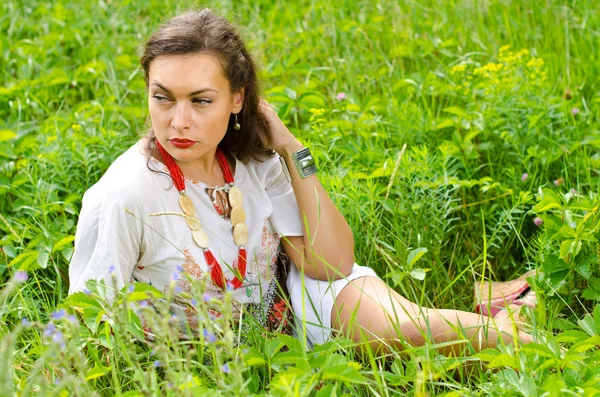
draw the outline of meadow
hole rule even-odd
[[[228,395],[319,396],[342,395],[551,396],[600,394],[600,197],[600,10],[595,0],[456,0],[212,1],[131,0],[69,1],[5,0],[0,7],[0,396],[157,396]],[[179,341],[168,311],[169,293],[158,313],[147,313],[158,329],[155,340],[147,341],[130,303],[159,297],[157,291],[141,286],[124,290],[114,306],[96,289],[68,297],[68,265],[83,193],[98,180],[113,160],[142,136],[148,126],[145,88],[138,59],[143,41],[166,17],[206,5],[231,18],[241,29],[262,70],[263,93],[289,127],[316,154],[322,181],[354,230],[357,262],[371,267],[405,297],[427,306],[473,310],[473,284],[484,279],[504,280],[537,268],[533,286],[540,303],[526,314],[537,343],[521,346],[505,346],[459,357],[440,356],[433,345],[384,353],[357,355],[352,342],[339,337],[308,351],[299,339],[265,332],[251,323],[243,339],[227,315],[227,301],[222,303],[225,315],[217,321],[206,321],[200,339]],[[195,291],[202,309],[202,288]]]

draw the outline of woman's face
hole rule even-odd
[[[241,110],[243,101],[243,91],[232,94],[229,82],[224,74],[219,60],[213,55],[202,53],[203,54],[158,56],[149,66],[149,93],[148,104],[152,125],[157,139],[175,160],[184,163],[192,163],[208,155],[213,156],[215,149],[226,133],[231,113],[237,113]]]

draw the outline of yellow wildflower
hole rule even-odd
[[[450,71],[450,74],[454,75],[465,71],[467,65],[465,64],[460,64],[453,66]]]

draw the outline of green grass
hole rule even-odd
[[[533,267],[544,272],[535,285],[542,302],[531,318],[541,343],[516,350],[506,347],[468,358],[449,358],[436,355],[431,347],[391,353],[385,358],[357,357],[350,343],[340,338],[306,353],[296,341],[273,335],[266,339],[253,327],[239,349],[231,340],[209,345],[201,340],[188,345],[175,341],[168,320],[155,319],[161,338],[147,345],[138,341],[137,326],[126,306],[102,309],[102,299],[65,301],[68,284],[68,260],[82,195],[118,156],[147,129],[146,94],[137,59],[143,42],[162,20],[199,4],[188,1],[124,1],[48,2],[7,0],[0,5],[0,283],[4,284],[0,297],[0,390],[7,395],[193,395],[221,390],[223,394],[324,395],[538,395],[591,394],[600,387],[599,361],[600,309],[593,310],[600,297],[599,237],[600,145],[600,12],[595,1],[521,0],[334,1],[330,2],[239,1],[206,3],[232,18],[241,28],[261,67],[264,93],[293,132],[317,154],[323,182],[355,231],[357,263],[371,266],[403,295],[424,305],[469,310],[472,306],[472,283],[484,277],[506,279]],[[53,319],[67,340],[65,349],[44,335],[44,326],[61,306],[83,306],[75,325],[68,319]],[[115,323],[96,325],[94,315],[105,309],[114,314]],[[235,336],[226,319],[206,327]],[[18,269],[27,271],[30,279],[22,285],[11,279]],[[422,258],[410,262],[410,253],[422,247],[428,250]],[[409,147],[398,163],[398,153],[405,142]],[[540,228],[532,222],[536,216],[545,221]],[[346,92],[346,100],[335,99],[339,92]],[[496,73],[490,64],[503,64]],[[219,371],[228,362],[230,373]],[[33,325],[20,325],[23,317]]]

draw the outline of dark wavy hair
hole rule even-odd
[[[145,44],[143,53],[140,60],[145,76],[146,85],[148,88],[150,64],[158,57],[164,55],[182,55],[208,53],[218,57],[233,94],[244,88],[243,108],[237,116],[242,129],[235,131],[233,114],[230,118],[226,134],[219,145],[224,150],[244,162],[254,159],[259,161],[272,152],[268,147],[271,142],[271,132],[265,119],[259,111],[259,85],[256,66],[237,29],[226,19],[217,15],[207,8],[201,11],[190,11],[175,17],[160,26]],[[147,133],[149,154],[154,151],[156,138],[152,128]]]

